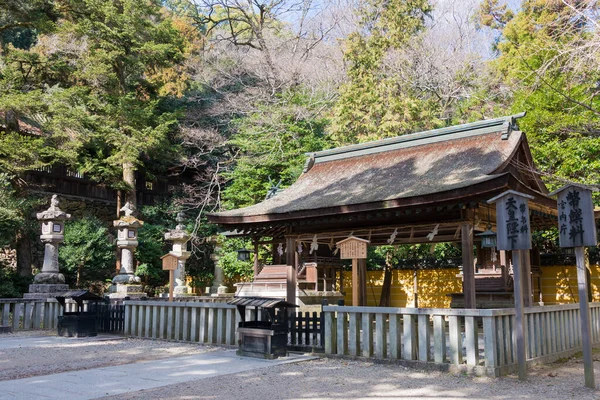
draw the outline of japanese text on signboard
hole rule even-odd
[[[497,248],[500,250],[522,250],[531,248],[531,242],[529,212],[528,199],[520,196],[513,192],[501,197],[496,201],[497,223],[498,232],[497,235]]]
[[[557,205],[559,217],[559,238],[561,247],[596,246],[596,229],[594,220],[592,199],[591,198],[591,191],[575,186],[569,186],[558,193]]]

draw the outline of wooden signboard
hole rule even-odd
[[[575,248],[577,270],[578,290],[580,309],[580,319],[584,369],[585,385],[590,388],[595,388],[595,378],[592,353],[592,341],[590,316],[588,298],[588,281],[586,263],[586,256],[584,252],[584,246],[597,246],[597,235],[594,217],[594,208],[592,200],[592,190],[582,185],[569,184],[549,194],[557,196],[559,240],[561,247]]]
[[[490,203],[496,203],[497,223],[497,250],[526,250],[531,249],[531,237],[528,201],[534,197],[511,190],[509,190],[487,201]]]
[[[162,263],[162,269],[167,271],[176,270],[178,266],[178,257],[169,253],[161,257]]]
[[[530,279],[530,275],[527,269],[529,252],[525,250],[531,249],[531,237],[528,202],[534,197],[513,190],[509,190],[487,201],[489,204],[496,203],[497,223],[497,250],[512,250],[514,289],[515,315],[514,333],[516,340],[516,348],[519,380],[527,380],[527,338],[525,334],[523,279]]]
[[[574,185],[567,185],[549,194],[552,195],[557,195],[557,205],[559,216],[558,226],[560,247],[597,246],[597,235],[594,217],[594,208],[592,200],[592,191],[584,186]]]
[[[341,241],[336,243],[337,247],[340,249],[340,259],[367,259],[367,244],[371,242],[367,240],[352,236]]]
[[[169,270],[169,301],[173,301],[174,281],[174,272],[178,266],[179,258],[171,253],[169,253],[161,257],[162,262],[163,266],[163,270]]]

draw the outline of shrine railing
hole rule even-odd
[[[235,345],[235,334],[239,319],[235,306],[221,303],[181,302],[147,301],[125,301],[124,335],[136,337],[215,344]]]
[[[474,310],[325,306],[323,310],[324,316],[324,334],[325,354],[334,356],[378,359],[408,365],[418,365],[429,364],[440,369],[495,376],[511,372],[517,369],[516,344],[514,335],[515,315],[514,309]],[[554,306],[525,308],[525,318],[527,345],[526,349],[528,363],[550,362],[581,350],[581,333],[579,325],[579,305],[560,305]],[[591,303],[592,343],[600,343],[600,303]]]
[[[16,298],[2,298],[0,301],[0,325],[6,327],[10,327],[14,330],[53,329],[57,328],[57,320],[59,315],[62,315],[63,310],[59,303],[55,300],[40,299],[40,300]]]

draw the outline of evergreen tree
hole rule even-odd
[[[349,81],[340,88],[340,96],[334,109],[334,114],[331,127],[333,136],[339,143],[349,143],[377,139],[414,131],[419,128],[430,128],[442,123],[437,117],[434,108],[428,100],[420,99],[412,93],[399,76],[390,75],[386,70],[384,61],[391,51],[402,49],[408,41],[424,28],[424,21],[431,8],[427,0],[408,1],[394,0],[390,1],[376,0],[369,0],[362,3],[359,14],[362,24],[361,31],[352,33],[345,41],[345,58],[348,63],[348,75]]]
[[[482,22],[500,33],[497,45],[498,57],[491,64],[511,94],[509,113],[527,111],[526,117],[519,121],[520,128],[527,133],[534,158],[538,167],[543,173],[552,188],[563,184],[552,178],[561,178],[587,183],[597,183],[600,177],[600,139],[597,134],[600,121],[600,99],[597,88],[600,75],[598,68],[588,62],[597,58],[590,52],[590,46],[597,41],[597,5],[590,2],[564,2],[556,0],[525,0],[516,15],[496,0],[488,0],[482,4]]]

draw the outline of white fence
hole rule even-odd
[[[514,334],[515,314],[514,309],[474,310],[327,306],[322,309],[325,314],[325,354],[332,355],[371,358],[396,362],[407,365],[416,364],[423,366],[430,365],[442,369],[459,370],[496,376],[516,370],[516,340]],[[579,321],[579,305],[569,305],[525,308],[525,318],[527,345],[526,349],[528,362],[542,362],[555,360],[581,350],[581,333]],[[600,303],[591,303],[592,343],[600,343]]]
[[[14,330],[49,329],[55,329],[57,326],[57,317],[62,314],[63,310],[59,303],[55,300],[44,299],[40,300],[33,300],[18,298],[5,298],[0,300],[0,321],[2,326],[10,326]]]
[[[149,301],[125,301],[125,335],[136,337],[215,344],[235,345],[236,341],[235,337],[237,324],[239,320],[235,306],[221,303],[177,302]]]

